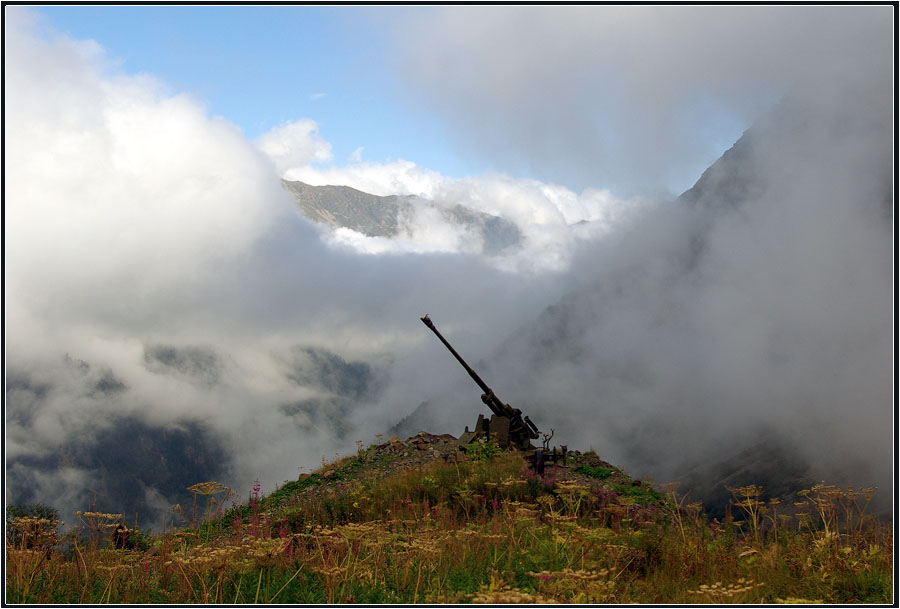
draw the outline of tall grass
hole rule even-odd
[[[7,540],[7,596],[13,603],[503,603],[514,602],[635,603],[892,602],[892,530],[865,514],[871,491],[818,485],[802,496],[805,509],[798,517],[785,518],[771,502],[763,503],[756,488],[733,489],[735,517],[709,523],[698,504],[629,485],[612,488],[537,477],[526,469],[521,456],[504,452],[491,458],[438,462],[384,476],[366,474],[360,459],[348,458],[327,467],[334,472],[326,481],[319,472],[263,498],[257,490],[248,503],[223,512],[206,505],[204,523],[153,537],[149,551],[115,550],[108,545],[76,542],[68,553],[60,549],[53,522],[16,521],[16,543]],[[198,490],[222,489],[209,483]]]

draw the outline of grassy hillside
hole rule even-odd
[[[593,603],[892,602],[892,529],[865,514],[872,491],[815,486],[790,506],[761,500],[761,489],[751,486],[733,489],[734,506],[722,521],[707,521],[699,504],[690,503],[673,488],[659,489],[631,477],[591,453],[569,452],[566,466],[549,466],[543,477],[530,472],[519,454],[480,444],[461,454],[450,437],[423,435],[371,446],[262,496],[257,485],[243,504],[232,501],[230,490],[214,482],[193,485],[197,505],[178,511],[188,521],[158,536],[120,533],[116,550],[112,531],[122,516],[93,512],[77,513],[82,535],[57,538],[57,523],[45,518],[19,516],[7,523],[7,601],[17,603],[513,603]]]

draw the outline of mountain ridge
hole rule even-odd
[[[475,210],[459,204],[447,205],[413,195],[374,195],[349,186],[339,185],[328,185],[314,186],[303,182],[281,179],[282,186],[293,198],[300,212],[309,220],[336,228],[347,228],[371,237],[395,238],[410,233],[418,213],[425,211],[437,211],[439,219],[457,230],[468,231],[481,240],[481,252],[488,255],[497,254],[520,243],[523,235],[515,223],[505,218]]]

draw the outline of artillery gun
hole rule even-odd
[[[535,447],[531,444],[531,440],[538,439],[540,435],[538,428],[527,416],[523,417],[520,409],[514,408],[502,402],[472,368],[464,360],[441,334],[427,314],[420,319],[441,341],[483,391],[481,398],[493,413],[488,421],[480,413],[474,431],[469,431],[468,425],[459,440],[461,446],[480,439],[495,441],[502,449],[511,446],[522,451],[536,451]]]

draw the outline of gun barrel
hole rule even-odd
[[[512,408],[500,400],[481,378],[465,361],[436,328],[427,313],[421,320],[441,341],[459,362],[484,393],[481,399],[490,409],[496,415],[508,418],[511,423],[511,429],[524,431],[532,439],[536,439],[539,435],[538,429],[527,416],[522,419],[520,410]]]
[[[419,319],[434,333],[463,367],[474,381],[481,388],[485,395],[493,397],[485,402],[495,414],[503,414],[502,408],[498,408],[495,402],[499,403],[499,401],[485,382],[481,378],[465,361],[436,328],[427,314]]]

